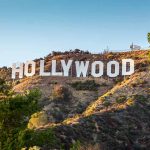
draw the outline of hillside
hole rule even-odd
[[[34,134],[28,138],[28,143],[23,143],[24,147],[36,146],[43,150],[57,149],[100,150],[110,150],[141,149],[146,150],[150,145],[150,51],[146,50],[141,51],[121,52],[123,53],[115,52],[109,52],[102,54],[93,54],[80,52],[74,53],[60,53],[53,55],[49,55],[44,58],[46,62],[46,70],[51,67],[51,60],[55,59],[58,60],[64,59],[80,60],[84,61],[88,60],[92,61],[101,60],[105,63],[111,60],[121,61],[121,59],[132,58],[135,62],[135,72],[133,75],[124,77],[120,76],[116,78],[109,78],[105,75],[100,78],[94,78],[90,75],[86,78],[76,78],[75,75],[74,68],[72,68],[72,77],[41,77],[37,75],[30,77],[17,80],[12,82],[14,93],[25,93],[25,91],[37,88],[41,91],[42,95],[37,104],[41,107],[39,112],[27,118],[28,123],[26,128],[34,131]],[[49,130],[52,130],[55,137],[55,144],[51,144],[53,140],[49,134]],[[0,72],[0,76],[5,75],[10,79],[10,72],[5,74]],[[39,59],[35,59],[37,66],[39,65]],[[58,63],[58,70],[61,70]],[[37,140],[41,140],[39,145]],[[38,73],[39,69],[38,67],[36,71]]]

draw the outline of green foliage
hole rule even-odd
[[[148,98],[147,97],[150,97],[150,96],[149,94],[146,98],[145,96],[141,95],[134,95],[133,98],[134,99],[137,101],[139,102],[137,103],[144,103],[148,101]]]
[[[112,103],[107,100],[106,99],[103,103],[103,106],[107,107],[111,105],[111,104]]]
[[[126,96],[121,96],[116,99],[116,103],[120,104],[121,103],[125,102],[126,100]]]
[[[77,140],[71,147],[70,150],[80,150],[81,145],[80,141]]]
[[[114,79],[113,78],[113,82],[116,84],[120,84],[123,80],[123,79],[118,77]]]
[[[150,33],[147,34],[148,43],[150,43]]]
[[[71,86],[77,90],[89,90],[93,91],[97,90],[100,85],[95,82],[95,80],[87,80],[83,82],[79,81],[72,83]]]
[[[7,82],[6,84],[6,81],[0,78],[0,94],[3,95],[9,95],[11,87],[11,84],[10,86]]]
[[[142,79],[137,79],[135,82],[131,83],[131,86],[134,87],[141,86],[147,84],[147,81]]]
[[[24,95],[9,96],[9,97],[5,99],[0,101],[0,136],[1,146],[0,144],[1,149],[6,150],[11,150],[15,149],[16,150],[21,148],[19,147],[18,146],[18,142],[17,138],[20,131],[25,129],[27,124],[28,119],[27,119],[30,115],[39,110],[39,108],[37,104],[41,94],[40,94],[39,90],[36,89],[29,92],[28,90]]]
[[[48,147],[54,147],[57,143],[59,141],[57,141],[53,131],[53,129],[49,128],[50,129],[35,131],[36,130],[31,130],[27,129],[19,132],[18,140],[19,146],[20,147],[26,147],[28,148],[36,145],[37,146],[43,147],[41,146]]]
[[[147,55],[148,55],[148,61],[150,64],[150,50]]]

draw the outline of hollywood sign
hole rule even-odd
[[[91,76],[96,77],[101,77],[104,73],[104,63],[101,61],[95,61],[90,64],[90,62],[88,61],[78,61],[68,60],[67,62],[64,60],[60,60],[61,64],[62,71],[60,72],[57,71],[57,62],[56,60],[52,60],[52,64],[49,72],[45,72],[44,65],[44,60],[40,60],[40,68],[39,75],[42,76],[66,76],[66,77],[70,76],[70,70],[74,62],[76,73],[76,77],[87,77],[89,69],[90,67],[91,71],[90,69]],[[23,78],[23,76],[31,77],[31,76],[35,75],[36,71],[36,63],[33,61],[28,61],[24,64],[25,63],[20,63],[18,67],[16,63],[15,62],[12,66],[12,78],[15,79],[16,77],[16,73],[20,74],[19,75],[19,78]],[[133,74],[134,72],[134,60],[130,59],[122,59],[121,74],[122,75],[124,76]],[[117,77],[119,74],[120,67],[119,62],[113,60],[108,62],[106,68],[107,66],[107,76],[112,77]],[[29,67],[31,68],[29,71]]]

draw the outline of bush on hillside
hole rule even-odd
[[[0,78],[0,94],[3,95],[9,95],[11,88],[11,84],[10,86],[7,82],[6,84],[6,81]]]
[[[97,90],[100,85],[95,82],[95,80],[87,80],[83,82],[79,81],[72,83],[71,86],[77,90],[89,90],[93,91]]]
[[[106,100],[102,103],[104,107],[109,107],[111,104],[111,102],[107,100]]]
[[[121,104],[119,103],[124,103],[126,100],[126,96],[118,96],[120,97],[116,98],[116,103]]]
[[[47,128],[49,129],[41,130],[37,130],[39,131],[34,130],[30,130],[28,129],[21,131],[20,132],[18,138],[19,147],[26,147],[28,149],[30,147],[32,147],[36,145],[36,147],[47,147],[47,146],[52,148],[57,146],[58,141],[56,137],[55,138],[54,132],[52,128]],[[58,144],[58,148],[60,146],[61,148],[61,145]]]

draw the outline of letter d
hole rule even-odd
[[[123,59],[122,62],[122,75],[130,75],[134,73],[134,60],[130,59]],[[127,72],[127,63],[131,64],[129,65],[129,69]]]

